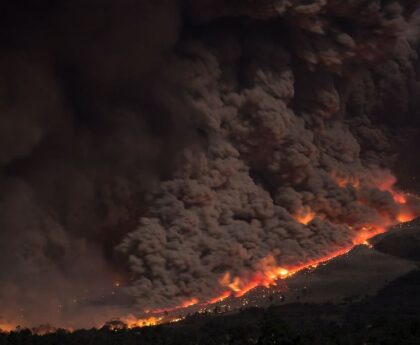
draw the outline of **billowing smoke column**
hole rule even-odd
[[[91,326],[126,312],[126,307],[136,310],[163,308],[206,301],[227,292],[239,293],[270,278],[268,272],[278,275],[358,243],[396,222],[410,218],[419,213],[415,198],[397,193],[391,173],[402,131],[389,128],[419,125],[413,100],[417,94],[416,53],[410,44],[416,40],[417,30],[411,16],[418,1],[265,1],[77,0],[70,2],[45,0],[0,4],[0,187],[0,325],[10,323],[28,325],[53,321],[59,326]],[[131,281],[125,305],[113,298],[115,281]],[[413,133],[404,131],[404,139]]]
[[[406,97],[406,82],[415,76],[411,61],[416,55],[403,38],[398,39],[407,25],[404,9],[400,3],[315,1],[302,4],[297,1],[237,2],[225,6],[220,2],[207,2],[216,17],[240,15],[273,20],[268,22],[228,20],[206,26],[204,34],[184,40],[169,61],[164,85],[177,85],[202,138],[199,144],[187,149],[172,178],[162,182],[152,195],[149,209],[137,230],[127,235],[118,249],[126,258],[135,278],[131,291],[143,309],[181,305],[186,301],[204,302],[230,291],[239,295],[260,284],[266,284],[288,272],[362,242],[398,222],[414,218],[420,211],[418,201],[394,191],[395,179],[386,167],[391,162],[392,142],[387,133],[371,123],[370,117],[379,110],[389,95]],[[396,56],[368,74],[364,67],[394,53],[396,45],[400,45]],[[212,12],[198,4],[196,10],[202,23],[210,20],[206,15]],[[403,112],[408,100],[393,97]],[[381,73],[385,76],[378,83],[372,73]]]

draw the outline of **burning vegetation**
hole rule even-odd
[[[145,318],[137,318],[133,315],[122,319],[124,325],[129,328],[141,327],[181,321],[188,312],[188,308],[194,306],[198,312],[208,312],[227,299],[225,305],[230,305],[229,299],[242,297],[257,287],[272,288],[277,286],[280,293],[285,289],[283,281],[302,271],[312,269],[337,257],[345,254],[358,245],[369,245],[369,239],[385,232],[392,227],[412,220],[420,216],[419,207],[420,198],[397,190],[395,186],[396,180],[389,172],[382,172],[374,185],[377,190],[388,193],[397,206],[394,213],[381,212],[381,218],[375,223],[362,225],[356,229],[349,227],[350,231],[355,235],[350,245],[332,251],[326,255],[291,266],[279,266],[274,256],[270,255],[262,259],[254,272],[247,276],[232,276],[230,272],[225,272],[219,279],[220,289],[226,289],[220,295],[208,300],[200,300],[196,298],[192,298],[175,307],[146,311],[145,315],[153,315]],[[350,187],[358,190],[362,188],[363,182],[347,179],[337,179],[337,184],[342,188]],[[325,215],[312,214],[307,208],[302,213],[311,214],[311,219],[306,222],[296,218],[297,222],[306,226],[317,217],[325,219]],[[364,203],[362,198],[359,203]]]

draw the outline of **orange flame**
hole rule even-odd
[[[242,279],[238,277],[234,277],[231,283],[223,285],[231,289],[236,297],[241,297],[253,289],[259,286],[269,287],[276,286],[279,280],[288,278],[306,269],[314,268],[321,264],[329,261],[337,257],[345,254],[352,250],[354,246],[364,244],[366,244],[369,239],[386,231],[385,227],[373,227],[369,228],[365,227],[353,241],[353,245],[344,248],[340,248],[325,256],[321,257],[293,266],[288,267],[276,266],[275,258],[273,256],[269,256],[262,260],[261,261],[262,270],[252,275],[251,279]],[[230,280],[230,274],[226,273],[219,283],[223,284]]]
[[[139,319],[132,315],[125,317],[120,320],[126,324],[128,328],[134,328],[141,327],[154,326],[159,324],[163,322],[163,317],[154,317],[154,316],[147,318]]]
[[[396,204],[400,206],[400,211],[396,216],[384,215],[379,224],[366,225],[354,231],[355,235],[352,241],[352,245],[343,248],[339,248],[324,256],[289,267],[278,266],[273,256],[269,256],[260,261],[260,269],[249,277],[240,277],[236,276],[232,277],[230,272],[226,272],[219,281],[220,285],[228,289],[223,294],[223,299],[232,296],[241,297],[251,290],[259,286],[269,287],[277,285],[278,281],[284,279],[288,278],[303,270],[316,267],[321,264],[339,256],[346,254],[355,246],[360,245],[366,245],[370,247],[369,239],[387,231],[388,227],[401,223],[411,221],[419,215],[412,211],[408,207],[409,194],[399,191],[395,187],[396,179],[389,173],[385,172],[383,175],[384,179],[380,182],[375,181],[375,186],[380,190],[390,192]],[[307,225],[318,215],[307,206],[293,216],[299,223]],[[344,188],[350,185],[356,189],[360,189],[361,183],[358,178],[350,177],[338,177],[337,174],[334,178],[339,186]],[[205,305],[219,301],[220,299],[217,298],[201,304]]]
[[[416,218],[416,215],[409,213],[404,212],[397,215],[397,220],[401,223],[409,222]]]
[[[186,308],[197,304],[198,302],[199,304],[199,300],[197,298],[193,298],[189,300],[182,303],[182,308]]]
[[[226,291],[219,296],[208,301],[208,303],[209,305],[214,304],[221,302],[225,300],[231,296],[231,292],[230,291]]]

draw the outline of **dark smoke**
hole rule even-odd
[[[396,218],[399,208],[388,191],[381,190],[378,183],[393,179],[387,169],[393,164],[396,144],[393,134],[383,126],[393,124],[395,115],[410,117],[410,91],[415,85],[416,53],[409,44],[413,31],[403,7],[397,3],[351,2],[346,4],[323,1],[292,4],[288,2],[233,2],[226,6],[219,2],[195,3],[193,10],[201,31],[184,38],[168,64],[169,84],[177,82],[187,105],[192,105],[206,144],[201,148],[187,149],[172,179],[163,181],[151,197],[151,205],[137,230],[128,234],[117,250],[124,254],[136,278],[130,292],[137,297],[140,308],[154,308],[180,304],[191,296],[205,302],[226,290],[220,278],[228,271],[231,277],[249,279],[265,265],[277,264],[289,267],[320,258],[335,250],[348,246],[365,225],[380,224],[384,213]],[[300,224],[294,217],[310,209],[318,216],[308,225]],[[337,183],[337,177],[360,181],[360,189]]]
[[[17,323],[30,324],[54,321],[63,324],[91,326],[98,322],[98,309],[89,304],[114,290],[114,281],[125,279],[126,273],[114,264],[113,249],[127,231],[133,229],[145,207],[144,198],[147,191],[171,170],[173,157],[193,137],[187,120],[180,126],[171,106],[160,102],[158,90],[153,90],[153,81],[164,55],[172,50],[177,40],[180,26],[178,5],[171,1],[146,2],[130,1],[74,1],[70,2],[48,1],[19,1],[1,5],[1,48],[0,187],[1,266],[0,275],[0,316]],[[121,312],[110,308],[109,315],[100,315],[104,320]]]
[[[125,312],[111,297],[115,281],[131,283],[126,292],[138,302],[133,308],[168,307],[191,297],[206,299],[220,292],[219,277],[228,270],[234,275],[248,276],[270,254],[283,264],[298,263],[352,242],[349,227],[376,221],[382,210],[395,214],[397,208],[390,195],[374,187],[381,171],[393,167],[402,132],[414,138],[417,132],[403,130],[419,124],[417,100],[417,20],[411,15],[418,1],[266,1],[76,0],[69,2],[46,0],[34,2],[23,0],[0,4],[0,111],[0,228],[2,239],[0,243],[0,320],[30,324],[54,321],[60,325],[88,326]],[[305,227],[292,217],[307,206],[321,216]],[[338,186],[332,175],[362,179],[362,191]],[[356,203],[361,194],[367,203]]]

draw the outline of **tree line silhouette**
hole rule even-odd
[[[289,309],[286,322],[284,309],[277,307],[271,307],[267,309],[251,308],[232,315],[224,314],[194,314],[179,323],[140,328],[128,329],[124,323],[114,321],[109,323],[100,329],[80,330],[72,332],[60,329],[53,332],[41,335],[32,330],[26,329],[21,329],[8,333],[0,333],[0,345],[139,345],[318,345],[341,344],[339,345],[366,344],[373,345],[420,344],[420,318],[401,319],[396,317],[376,315],[372,316],[370,320],[357,318],[357,315],[341,317],[336,312],[341,306],[325,305],[318,311],[302,304],[297,313],[291,316]],[[307,315],[301,313],[305,307],[308,311]]]

